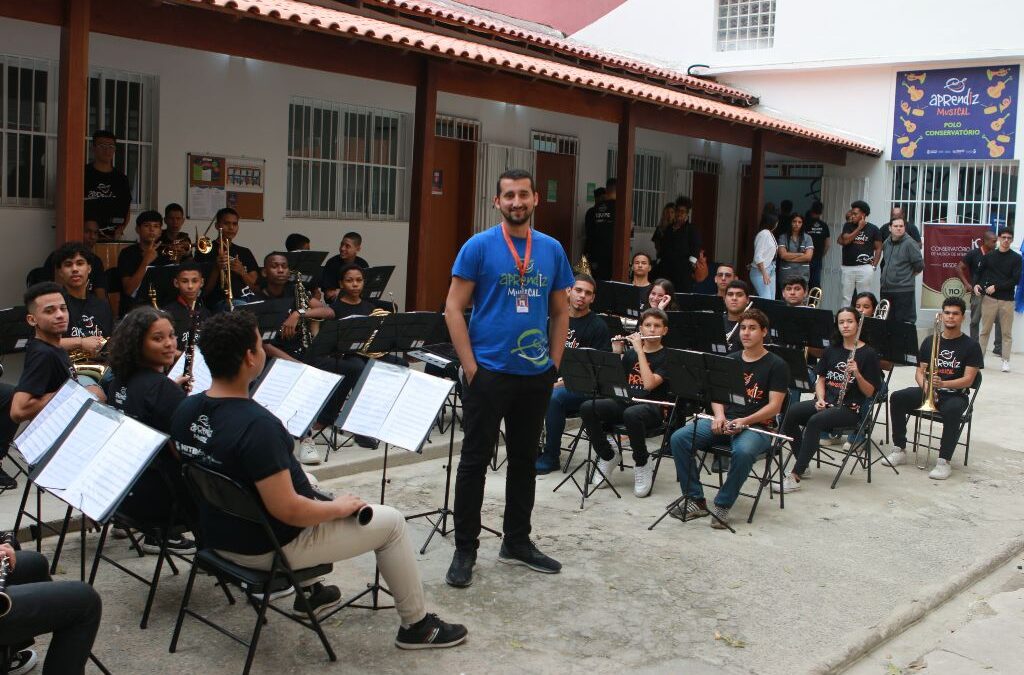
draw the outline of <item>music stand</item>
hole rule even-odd
[[[782,358],[786,363],[789,369],[789,387],[805,393],[814,391],[814,382],[809,378],[807,362],[802,348],[777,345],[766,345],[767,349]]]
[[[257,319],[258,327],[262,340],[266,342],[274,342],[279,336],[281,325],[290,312],[294,299],[290,297],[283,297],[264,300],[258,300],[247,304],[241,309],[253,313]]]
[[[435,312],[408,312],[391,314],[383,316],[378,328],[365,350],[370,353],[383,352],[405,352],[423,347],[442,321],[442,314]]]
[[[673,297],[675,303],[679,311],[706,311],[715,312],[721,315],[726,311],[724,301],[721,296],[698,293],[675,293]]]
[[[603,280],[598,282],[598,286],[596,303],[598,304],[597,311],[634,319],[639,317],[644,298],[639,297],[641,288],[625,282]]]
[[[0,354],[23,352],[28,342],[34,335],[34,328],[27,323],[26,318],[27,311],[25,306],[16,306],[0,310]]]
[[[326,356],[360,351],[382,322],[383,316],[351,316],[343,319],[323,321],[317,335],[312,341],[309,352],[313,356]]]
[[[598,397],[629,399],[629,389],[622,367],[620,354],[587,348],[577,349],[565,349],[559,372],[568,390],[589,394],[593,406]],[[601,471],[592,455],[593,441],[588,434],[588,448],[586,458],[553,489],[553,493],[568,481],[572,481],[581,494],[580,510],[584,508],[585,502],[598,488],[597,484],[590,488],[595,473],[599,472],[618,499],[622,497],[608,478]],[[584,485],[580,484],[575,475],[581,468],[584,469]]]
[[[834,327],[834,316],[830,311],[822,309],[803,307],[791,307],[783,304],[782,308],[774,308],[776,319],[769,318],[773,326],[778,326],[777,337],[779,342],[792,346],[819,348],[827,348],[831,342],[831,337]]]
[[[173,282],[180,268],[180,264],[170,264],[157,266],[150,265],[146,269],[143,279],[133,295],[137,303],[149,302],[148,292],[151,286],[155,290],[158,307],[177,296],[177,290],[174,286]]]
[[[622,335],[626,335],[626,330],[623,324],[622,318],[618,316],[609,314],[598,314],[598,317],[605,323],[611,336]]]
[[[308,287],[318,280],[324,260],[329,253],[322,251],[315,251],[297,250],[283,253],[287,257],[290,276],[292,281],[299,281]]]
[[[679,312],[671,311],[667,313],[669,320],[669,331],[663,340],[666,347],[690,350],[723,355],[728,353],[728,345],[725,339],[725,333],[722,315],[710,312],[700,311]]]
[[[395,266],[378,266],[369,268],[363,270],[364,278],[364,287],[360,297],[367,300],[379,300],[383,295],[389,281],[395,269]]]

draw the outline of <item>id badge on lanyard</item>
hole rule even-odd
[[[529,313],[529,303],[527,289],[521,286],[516,294],[515,305],[517,313]]]
[[[520,282],[519,287],[515,294],[515,309],[516,313],[523,314],[529,313],[529,301],[528,290],[526,287],[526,276],[529,266],[532,249],[532,231],[528,229],[526,239],[525,256],[521,258],[516,250],[506,227],[502,222],[502,233],[519,273]]]

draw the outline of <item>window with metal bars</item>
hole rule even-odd
[[[479,142],[480,138],[480,121],[450,115],[438,114],[435,120],[435,136],[449,139],[472,142]]]
[[[0,55],[0,166],[0,206],[41,207],[52,206],[55,182],[54,163],[56,148],[56,109],[51,103],[56,100],[56,69],[50,61],[12,56]]]
[[[985,223],[997,226],[1014,226],[1017,197],[1018,161],[1002,162],[890,162],[890,207],[902,207],[909,221],[918,224],[938,222],[973,224]]]
[[[536,151],[577,156],[578,152],[579,141],[577,137],[538,131],[531,132],[531,148]]]
[[[405,218],[409,114],[347,105],[313,99],[293,98],[289,110],[286,217],[397,220]]]
[[[716,175],[719,175],[721,171],[721,164],[719,160],[709,157],[694,155],[689,155],[688,160],[688,167],[691,171]]]
[[[647,228],[652,229],[657,226],[663,204],[666,200],[666,157],[664,153],[643,149],[637,149],[635,157],[633,197],[633,223],[636,228]],[[607,174],[610,179],[617,176],[617,148],[612,147],[608,149],[607,162]]]
[[[773,47],[775,23],[776,5],[775,0],[717,0],[717,22],[716,47],[717,51],[764,49]]]

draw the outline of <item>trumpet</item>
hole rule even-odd
[[[819,307],[823,297],[823,291],[819,286],[809,289],[805,305],[809,308],[817,308]]]
[[[922,404],[916,411],[920,412],[929,413],[929,439],[927,455],[923,464],[918,460],[916,465],[918,469],[926,469],[931,456],[931,439],[935,415],[938,411],[936,400],[936,389],[933,383],[933,379],[937,372],[937,363],[942,324],[942,313],[937,313],[934,322],[931,348],[929,361],[926,368]]]
[[[887,318],[890,307],[890,301],[887,299],[883,299],[878,305],[874,313],[873,317],[882,320],[888,319]]]
[[[175,241],[161,243],[158,247],[158,255],[164,256],[170,260],[172,264],[178,264],[184,258],[192,254],[193,246],[192,242],[187,233],[179,232]]]

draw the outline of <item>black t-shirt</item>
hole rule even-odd
[[[825,401],[829,404],[836,405],[846,378],[846,367],[850,351],[842,346],[829,346],[817,364],[816,372],[819,377],[825,378]],[[869,346],[862,346],[857,349],[855,359],[860,375],[877,389],[881,382],[881,371],[879,358],[874,349]],[[850,381],[844,400],[844,406],[858,411],[866,399],[856,382]]]
[[[178,349],[182,351],[186,348],[191,328],[191,310],[180,296],[173,301],[162,306],[162,310],[170,315],[177,339]],[[198,313],[200,326],[211,314],[200,299],[196,303],[195,309]]]
[[[125,414],[161,432],[170,433],[172,416],[179,404],[187,398],[182,388],[164,374],[148,368],[137,371],[125,382],[116,376],[104,386],[108,403]]]
[[[229,255],[239,259],[246,273],[258,270],[259,266],[251,250],[232,242],[229,246]],[[239,274],[231,272],[231,286],[233,298],[237,300],[252,301],[256,289],[248,286]],[[212,249],[208,254],[198,253],[195,258],[196,262],[207,264],[213,267],[217,267],[217,260],[220,249],[219,240],[213,240]],[[210,293],[206,296],[207,304],[215,308],[217,304],[226,298],[219,282]]]
[[[727,353],[731,353],[742,349],[742,344],[740,340],[739,329],[737,325],[738,322],[730,320],[727,313],[723,315],[725,336],[727,345]]]
[[[612,277],[612,252],[614,233],[615,211],[615,200],[606,200],[589,209],[585,216],[585,251],[599,279],[608,279]]]
[[[64,292],[64,297],[69,313],[68,329],[63,337],[84,337],[93,336],[110,337],[113,330],[113,318],[109,304],[93,295],[87,295],[85,299],[78,299]]]
[[[271,295],[265,285],[256,292],[256,299],[263,301],[268,313],[272,312],[271,316],[275,317],[275,325],[279,325],[284,322],[295,308],[295,291],[294,282],[287,282],[280,295]],[[298,356],[301,351],[301,339],[298,329],[295,335],[291,340],[285,340],[280,331],[270,344],[293,356]]]
[[[852,241],[842,247],[842,266],[854,266],[871,264],[874,258],[875,248],[875,241],[880,241],[878,227],[868,222]],[[841,233],[846,234],[853,232],[856,227],[855,223],[845,223]]]
[[[645,353],[650,368],[653,373],[663,378],[662,384],[652,391],[646,390],[643,385],[637,352],[629,348],[624,354],[622,360],[622,365],[627,377],[630,395],[635,398],[662,400],[668,399],[669,386],[667,366],[668,354],[666,349],[662,348],[655,352]]]
[[[637,306],[643,309],[649,308],[649,296],[654,284],[653,282],[643,286],[635,286],[637,293]]]
[[[137,243],[124,249],[119,253],[117,268],[122,285],[124,285],[124,280],[134,275],[142,264],[143,258],[143,250]],[[149,289],[144,279],[133,296],[125,292],[121,292],[119,304],[121,316],[125,315],[128,311],[136,306],[149,302]],[[172,261],[161,253],[148,265],[153,267],[169,265]],[[154,287],[159,302],[161,298],[165,298],[172,292],[172,288],[162,288]]]
[[[570,317],[568,330],[565,342],[565,348],[591,348],[606,351],[611,351],[609,330],[603,319],[594,312],[588,312],[584,317]]]
[[[371,303],[365,300],[361,300],[358,304],[351,304],[344,302],[340,299],[336,299],[330,306],[335,315],[336,320],[356,315],[363,316],[369,316],[377,307]]]
[[[981,266],[985,253],[980,247],[972,248],[964,257],[963,262],[968,268],[968,277],[972,284],[977,284],[980,278]]]
[[[812,256],[812,260],[820,260],[824,254],[825,240],[831,236],[829,227],[826,222],[820,219],[813,219],[806,217],[804,230],[812,239],[814,246]]]
[[[102,289],[106,290],[108,286],[107,276],[103,262],[97,255],[91,252],[87,252],[85,257],[91,268],[88,288],[91,292],[97,289]],[[42,266],[47,280],[54,280],[55,274],[54,253],[51,253]]]
[[[320,287],[323,291],[337,289],[339,288],[339,275],[340,271],[347,263],[343,263],[340,253],[327,260],[321,271],[320,283]],[[367,261],[357,255],[352,262],[364,269],[370,268]]]
[[[86,219],[97,221],[101,235],[112,237],[115,229],[123,223],[131,205],[131,188],[127,176],[116,169],[108,173],[98,171],[91,162],[85,166],[84,206]]]
[[[770,391],[784,393],[788,390],[789,376],[788,367],[783,359],[774,353],[766,352],[759,360],[752,362],[743,361],[741,350],[727,356],[742,362],[746,392],[746,400],[744,404],[728,404],[725,408],[726,418],[731,420],[750,416],[768,404]],[[771,427],[773,423],[769,421],[763,425]]]
[[[27,393],[34,397],[57,391],[73,374],[68,354],[63,349],[34,338],[29,340],[26,346],[23,370],[17,385],[14,391]]]
[[[940,336],[936,367],[936,372],[941,380],[954,380],[964,376],[967,367],[984,368],[984,363],[982,351],[979,343],[968,335],[962,333],[959,337],[951,340]],[[918,358],[919,364],[928,364],[931,357],[932,339],[931,335],[924,339],[920,347]],[[967,395],[967,389],[952,389],[938,388],[936,392],[940,395]]]
[[[698,256],[700,248],[700,232],[692,222],[686,222],[679,228],[670,227],[666,229],[662,237],[661,249],[660,274],[666,276],[673,282],[679,292],[690,292],[693,283],[692,276],[693,267],[689,258]]]
[[[172,418],[170,434],[181,454],[233,479],[246,488],[264,511],[274,533],[281,545],[289,544],[303,529],[288,525],[274,518],[264,507],[255,484],[283,470],[288,471],[296,493],[309,499],[315,499],[314,492],[293,453],[294,441],[280,421],[260,405],[248,399],[230,398],[211,398],[205,392],[189,397],[179,404]],[[258,555],[272,550],[272,545],[259,525],[214,511],[200,504],[200,521],[205,543],[213,548],[248,555]]]

